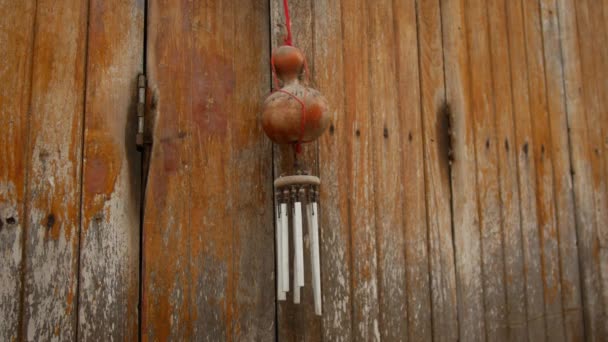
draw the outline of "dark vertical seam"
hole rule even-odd
[[[81,249],[83,236],[82,233],[84,202],[84,161],[86,152],[85,147],[87,102],[88,98],[87,93],[89,82],[88,76],[89,56],[89,37],[91,17],[90,0],[86,3],[86,24],[85,37],[84,64],[83,68],[84,72],[82,114],[80,135],[81,135],[79,175],[79,190],[80,196],[79,207],[78,230],[78,248],[77,253],[78,257],[76,263],[77,271],[76,278],[76,282],[75,329],[75,340],[79,341],[80,307],[80,297],[81,283],[80,278],[82,251]]]
[[[454,206],[453,202],[454,196],[452,166],[452,161],[448,159],[448,178],[450,193],[449,195],[451,232],[452,251],[455,281],[455,292],[458,294],[458,280],[456,274],[458,269],[456,259],[455,227],[454,216]],[[444,99],[446,106],[449,102],[447,88],[446,58],[445,52],[446,48],[444,44],[444,37],[446,33],[444,30],[444,22],[442,2],[444,0],[437,0],[439,4],[440,25],[441,31],[442,54],[443,64],[442,62],[443,72]],[[456,299],[456,338],[460,338],[460,311],[459,309],[461,297],[457,294]],[[453,139],[451,134],[448,138],[449,147],[453,154]],[[453,127],[453,115],[450,113],[448,120]]]
[[[23,223],[21,245],[22,248],[21,253],[19,307],[18,332],[17,331],[18,340],[25,341],[25,300],[27,261],[26,263],[27,255],[28,230],[30,227],[28,216],[30,206],[28,198],[30,194],[28,183],[30,175],[29,171],[31,166],[30,150],[32,142],[31,136],[32,104],[34,98],[33,93],[34,69],[35,65],[34,62],[36,55],[36,46],[38,15],[38,1],[35,1],[33,12],[33,25],[31,37],[31,45],[29,65],[30,74],[29,91],[27,102],[28,109],[27,114],[26,142],[24,155],[25,157],[24,178],[23,217],[22,221]]]
[[[422,71],[422,56],[420,40],[420,24],[419,15],[420,17],[419,1],[415,0],[413,5],[415,13],[416,35],[416,51],[418,71],[419,105],[419,115],[421,134],[422,163],[423,171],[422,176],[424,193],[426,234],[427,266],[427,273],[428,295],[430,315],[430,333],[432,341],[434,338],[434,302],[432,294],[432,284],[433,284],[430,240],[431,236],[430,230],[432,225],[428,224],[431,220],[429,209],[429,200],[428,196],[430,184],[427,178],[428,164],[426,156],[427,154],[426,130],[424,116],[424,92]],[[410,338],[408,329],[408,340]],[[408,322],[409,320],[409,312],[408,313]]]
[[[148,150],[144,141],[144,145],[140,154],[140,178],[139,221],[139,258],[138,281],[138,306],[137,317],[138,323],[137,340],[142,341],[144,318],[143,320],[144,296],[144,285],[145,276],[144,272],[145,244],[145,237],[144,233],[146,185],[146,157]],[[142,58],[142,71],[143,75],[147,75],[147,69],[148,23],[148,15],[149,5],[148,1],[143,1],[143,25]],[[146,76],[146,82],[144,86],[144,93],[148,93],[148,80]],[[150,121],[149,116],[144,113],[144,119]],[[146,112],[148,107],[144,102],[144,112]],[[145,102],[149,102],[149,99],[146,98]],[[144,140],[146,139],[144,132]],[[136,90],[139,93],[139,88]],[[139,94],[138,94],[138,100],[139,102]]]
[[[569,163],[570,169],[568,170],[570,183],[574,185],[576,180],[578,182],[571,171],[574,169],[573,159],[573,150],[570,132],[570,111],[568,97],[568,90],[565,69],[565,57],[563,51],[564,47],[562,44],[562,30],[560,17],[560,6],[555,1],[559,47],[560,47],[559,54],[562,77],[563,103],[565,112],[567,129],[566,134],[567,138]],[[584,228],[579,227],[580,220],[576,218],[579,214],[578,209],[577,199],[575,195],[575,188],[573,185],[570,190],[574,210],[575,220],[575,225],[574,230],[576,238],[577,254],[577,263],[579,271],[579,281],[577,285],[580,290],[580,295],[581,305],[584,303],[583,300],[585,290],[585,286],[583,286],[581,258],[578,250],[579,230]],[[583,320],[582,330],[583,336],[583,340],[586,340],[586,334],[584,320],[584,309],[581,313]],[[585,124],[586,128],[586,112],[584,116]],[[595,222],[592,222],[592,227],[595,227]],[[574,13],[574,17],[576,18],[576,13]]]

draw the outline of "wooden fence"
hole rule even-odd
[[[327,97],[331,107],[332,125],[318,143],[305,145],[305,164],[321,177],[321,237],[323,317],[315,316],[308,272],[301,305],[275,301],[272,178],[288,170],[293,161],[292,149],[273,146],[262,132],[259,117],[261,101],[271,89],[270,50],[282,42],[285,29],[281,1],[60,0],[0,0],[0,307],[0,340],[226,340],[389,341],[454,340],[606,341],[608,337],[608,0],[290,0],[295,44],[306,53],[312,81]],[[148,78],[148,131],[153,143],[141,153],[135,150],[137,75],[145,71]]]

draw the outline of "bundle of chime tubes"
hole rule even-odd
[[[303,234],[303,208],[305,207],[309,238],[311,268],[315,313],[320,316],[322,313],[319,242],[318,211],[317,203],[319,192],[320,179],[314,176],[299,174],[301,175],[283,176],[275,180],[276,198],[276,243],[277,265],[277,296],[280,301],[285,301],[290,288],[289,269],[289,214],[292,218],[294,255],[293,276],[293,300],[295,304],[300,304],[300,288],[304,286],[304,257]]]

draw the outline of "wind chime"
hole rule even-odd
[[[308,72],[304,55],[301,51],[292,45],[290,18],[287,0],[283,0],[287,31],[285,43],[273,52],[271,62],[275,90],[264,100],[262,119],[263,130],[274,143],[294,145],[295,153],[295,160],[292,174],[282,175],[274,181],[275,195],[275,220],[277,271],[277,298],[281,301],[285,301],[290,288],[289,265],[289,224],[291,220],[294,253],[292,286],[294,303],[300,304],[300,291],[304,284],[304,268],[303,217],[305,213],[310,245],[311,269],[315,311],[317,315],[322,315],[319,237],[319,214],[318,207],[320,179],[304,168],[298,159],[302,151],[302,144],[314,141],[325,131],[329,124],[329,116],[327,103],[324,97],[316,90],[307,86]]]

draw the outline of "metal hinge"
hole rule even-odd
[[[144,139],[145,125],[146,99],[146,77],[143,73],[138,76],[138,93],[137,116],[137,126],[136,141],[136,145],[139,150],[143,149],[145,143]]]

